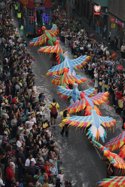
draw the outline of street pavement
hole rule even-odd
[[[100,158],[101,158],[99,153],[89,142],[84,133],[81,129],[79,130],[75,128],[70,128],[69,131],[69,136],[68,138],[64,137],[61,137],[60,133],[60,129],[57,124],[56,128],[52,129],[56,139],[58,142],[61,148],[61,157],[63,164],[64,174],[65,172],[65,178],[71,181],[74,187],[95,187],[96,183],[100,180],[106,177],[106,167],[104,163]],[[51,84],[51,78],[46,76],[46,74],[48,70],[52,65],[52,60],[49,55],[38,54],[37,52],[37,48],[29,48],[29,50],[34,59],[33,66],[33,72],[35,73],[36,77],[36,83],[37,91],[40,92],[44,92],[46,95],[49,101],[51,101],[54,97],[60,105],[60,110],[64,109],[67,105],[66,101],[59,98],[57,94],[56,87]],[[121,131],[121,120],[119,116],[115,114],[115,112],[112,108],[107,105],[103,105],[100,110],[102,110],[104,115],[108,115],[116,118],[118,122],[116,127],[117,131],[112,135],[112,131],[108,133],[108,139],[109,139],[117,134]],[[81,87],[88,87],[91,82],[90,78],[87,84],[88,85],[84,85]],[[60,122],[60,118],[59,116],[58,123]]]

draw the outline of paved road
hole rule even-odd
[[[104,162],[100,159],[95,150],[89,142],[82,131],[74,128],[70,128],[70,133],[68,139],[60,137],[60,129],[57,127],[54,131],[56,139],[57,139],[61,147],[61,155],[63,163],[64,170],[66,178],[71,180],[73,184],[73,186],[78,187],[95,187],[96,182],[100,180],[106,176],[106,170]],[[61,100],[56,93],[56,87],[53,86],[50,81],[51,79],[45,75],[47,71],[51,66],[51,62],[52,63],[48,55],[41,55],[37,53],[37,49],[31,48],[30,51],[35,60],[33,64],[33,70],[36,76],[36,85],[39,92],[45,92],[50,100],[54,97],[55,98],[56,98],[63,110],[66,105],[65,101]],[[109,115],[109,107],[107,106],[103,106],[102,109],[104,113],[108,113]],[[110,110],[110,114],[113,116],[115,115],[114,111]],[[117,134],[120,130],[119,124],[117,128]],[[108,137],[112,136],[111,132]],[[119,121],[119,117],[117,116],[118,121]]]

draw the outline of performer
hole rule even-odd
[[[69,134],[69,126],[68,128],[69,125],[68,124],[64,124],[61,131],[61,135],[64,136],[64,133],[67,138]],[[69,115],[67,110],[66,109],[63,113],[63,119],[67,117],[69,117]]]
[[[59,104],[57,103],[55,99],[53,99],[53,102],[51,104],[49,108],[50,108],[50,119],[51,125],[55,125],[56,124],[56,120],[58,116]]]

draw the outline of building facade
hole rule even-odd
[[[119,41],[119,47],[121,46],[124,41],[125,43],[125,0],[109,0],[109,6],[108,4],[109,8],[109,30],[111,34],[111,38],[117,37]]]
[[[110,0],[75,0],[73,4],[74,4],[74,10],[75,14],[79,15],[80,18],[82,18],[82,20],[88,22],[89,25],[93,27],[94,30],[100,34],[103,34],[108,35],[107,31],[108,27],[108,1]],[[95,14],[94,10],[94,6],[96,5],[101,7],[100,12],[100,14]]]
[[[21,20],[24,20],[20,23],[22,24],[21,27],[23,26],[24,27],[24,31],[26,34],[27,35],[31,35],[38,34],[38,36],[41,32],[40,28],[44,25],[48,28],[51,28],[52,18],[51,12],[52,4],[51,0],[20,0],[20,6],[21,18],[22,16]]]

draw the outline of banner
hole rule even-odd
[[[17,13],[17,18],[21,19],[22,15],[21,13]]]
[[[111,29],[115,29],[116,28],[116,24],[115,23],[111,23]]]

